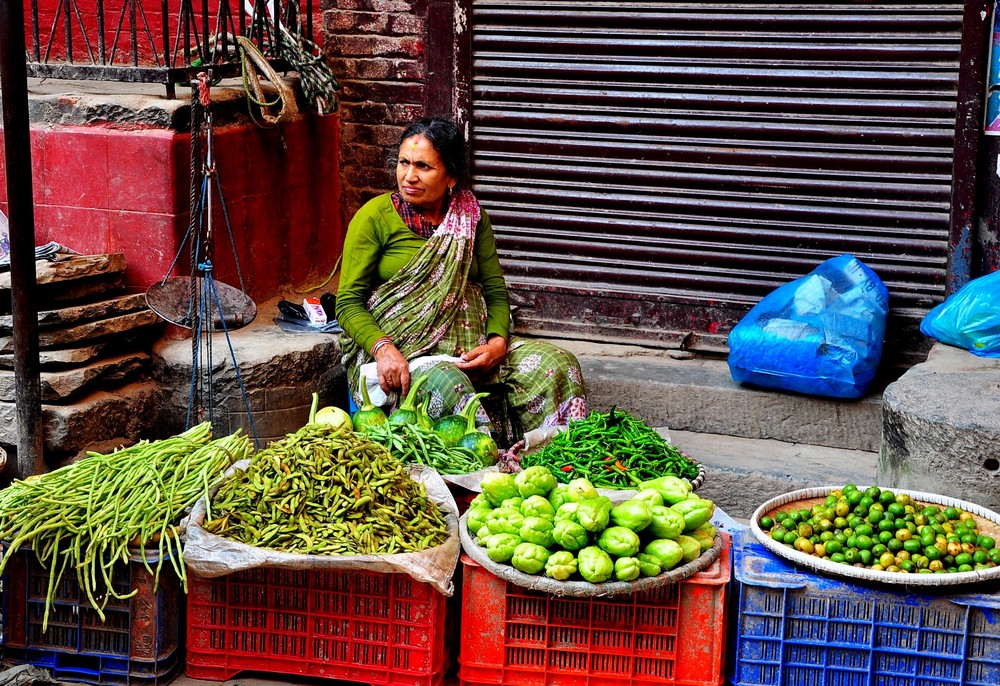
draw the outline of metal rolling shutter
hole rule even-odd
[[[471,0],[471,117],[474,189],[491,216],[521,328],[608,339],[643,338],[700,348],[723,348],[725,334],[758,298],[827,258],[850,251],[874,269],[890,288],[896,330],[908,329],[945,294],[963,3],[835,3],[579,2],[563,0]]]

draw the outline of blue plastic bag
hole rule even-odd
[[[874,379],[881,356],[888,310],[888,291],[877,275],[854,256],[847,254],[826,260],[807,275],[781,286],[763,298],[734,328],[728,338],[730,352],[728,360],[732,378],[738,382],[808,394],[842,398],[858,398],[864,394]]]
[[[963,348],[979,356],[988,357],[1000,357],[1000,271],[971,280],[932,310],[921,321],[920,330],[925,335],[947,344]]]

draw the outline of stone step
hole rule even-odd
[[[876,483],[879,456],[877,452],[836,448],[768,439],[755,439],[669,429],[669,441],[704,466],[706,478],[697,494],[712,500],[730,516],[740,520],[748,520],[759,505],[776,496],[799,489],[824,486],[841,486],[849,482],[868,485]]]
[[[553,340],[577,355],[583,369],[591,408],[606,412],[613,404],[642,419],[651,426],[664,426],[676,430],[866,451],[878,451],[881,439],[882,396],[879,391],[859,400],[848,400],[814,397],[744,386],[733,382],[725,359],[681,353],[682,360],[670,356],[679,353],[639,347]]]

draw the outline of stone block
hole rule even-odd
[[[887,387],[883,395],[883,437],[878,470],[878,485],[942,494],[1000,511],[1000,359],[979,358],[961,349],[937,343],[931,351],[926,362],[916,365]]]
[[[101,446],[106,446],[110,443],[131,444],[139,437],[151,439],[167,437],[157,433],[160,426],[161,391],[156,384],[142,382],[130,384],[112,392],[95,392],[70,405],[62,406],[42,405],[43,444],[47,461],[54,466]],[[14,403],[0,403],[0,444],[17,445],[17,428]]]

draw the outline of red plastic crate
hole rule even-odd
[[[627,596],[577,598],[532,591],[498,579],[463,554],[462,632],[458,673],[462,686],[498,685],[509,686],[717,686],[724,683],[727,591],[731,573],[729,537],[723,534],[725,544],[718,560],[701,572],[680,582]]]
[[[292,570],[273,568],[259,568],[208,580],[189,573],[187,655],[186,675],[193,678],[224,682],[243,670],[313,676],[382,685],[435,686],[442,681],[447,666],[445,658],[446,598],[429,584],[417,581],[404,574]]]
[[[56,679],[104,685],[111,684],[154,686],[172,681],[182,665],[180,645],[180,584],[172,565],[166,561],[162,567],[157,588],[140,555],[132,555],[127,563],[115,564],[111,581],[119,595],[136,590],[135,595],[127,599],[110,598],[104,610],[105,620],[101,620],[71,570],[67,571],[54,593],[46,631],[42,631],[49,574],[41,565],[32,551],[24,549],[12,556],[5,570],[2,655],[10,663],[27,663],[50,670]],[[146,560],[155,570],[156,552],[147,554]]]

